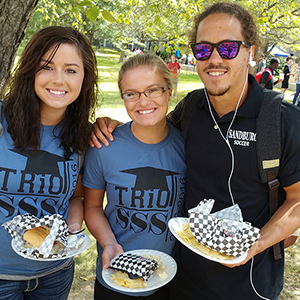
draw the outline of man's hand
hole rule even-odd
[[[234,264],[229,264],[223,263],[221,264],[230,268],[238,267],[245,264],[250,260],[251,260],[253,256],[254,256],[260,252],[262,251],[260,251],[256,250],[257,246],[255,242],[254,245],[247,251],[247,255],[245,259],[242,261],[238,263]]]
[[[99,150],[102,146],[99,140],[108,148],[109,144],[108,140],[112,142],[114,139],[112,134],[111,134],[117,126],[118,126],[124,123],[114,120],[108,117],[103,117],[101,118],[97,118],[95,123],[93,125],[93,131],[90,138],[89,145],[92,147],[96,146]]]

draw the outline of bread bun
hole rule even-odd
[[[39,226],[41,227],[36,227],[28,230],[26,231],[23,237],[25,240],[27,242],[37,248],[39,248],[43,242],[50,232],[50,230],[48,227],[44,226]]]

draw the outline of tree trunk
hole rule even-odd
[[[125,52],[120,49],[120,54],[119,63],[123,63],[125,61],[126,57]]]
[[[33,11],[39,0],[0,0],[0,67],[0,92],[2,88],[5,80],[9,75],[9,71],[13,65],[17,49],[23,39],[25,30],[31,17]]]

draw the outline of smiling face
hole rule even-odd
[[[139,99],[131,102],[124,100],[125,107],[129,116],[133,121],[133,125],[136,129],[141,130],[146,127],[150,127],[158,129],[165,127],[166,121],[166,116],[168,109],[168,104],[173,90],[169,89],[156,98],[148,98],[142,93]],[[150,90],[156,87],[166,87],[166,82],[164,78],[149,65],[141,65],[125,72],[123,75],[120,86],[122,93],[135,92],[142,92]]]
[[[197,61],[197,68],[198,74],[203,83],[204,83],[209,95],[214,96],[232,95],[236,100],[236,96],[241,94],[242,88],[247,78],[247,64],[249,60],[249,55],[250,49],[242,45],[241,45],[239,53],[236,58],[230,60],[221,58],[216,49],[214,49],[210,58],[204,61]],[[196,38],[196,42],[204,42],[217,43],[224,40],[235,40],[244,41],[244,37],[242,35],[242,30],[240,22],[234,17],[227,14],[222,13],[220,14],[212,14],[208,16],[202,21],[199,24]]]
[[[51,61],[45,65],[54,48],[52,48],[43,56],[40,65],[41,69],[36,73],[34,87],[35,92],[41,101],[40,105],[41,117],[41,123],[45,125],[55,125],[63,119],[67,106],[76,100],[80,93],[84,77],[84,67],[82,59],[74,45],[64,43],[60,45],[57,51]]]

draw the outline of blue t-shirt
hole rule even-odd
[[[85,156],[84,171],[82,182],[84,186],[93,189],[105,189],[107,194],[107,204],[105,208],[105,214],[119,244],[127,251],[137,249],[152,249],[171,254],[174,246],[175,240],[168,228],[168,221],[173,217],[180,215],[185,192],[185,177],[186,167],[183,142],[179,131],[170,125],[167,137],[158,144],[146,144],[135,138],[131,131],[131,121],[117,128],[114,133],[114,141],[108,148],[104,147],[100,149],[94,148],[89,148]],[[105,286],[109,288],[102,279],[102,247],[97,243],[98,252],[97,267],[97,279]],[[153,292],[146,293],[140,293],[144,296]]]
[[[73,153],[68,160],[64,156],[64,149],[60,147],[60,140],[54,137],[53,133],[55,126],[42,126],[41,135],[41,151],[35,152],[28,150],[19,150],[15,149],[10,134],[7,133],[7,124],[3,114],[1,121],[5,131],[0,139],[0,221],[1,225],[19,215],[23,215],[29,213],[39,218],[46,215],[61,214],[65,220],[67,215],[69,207],[69,200],[73,195],[77,181],[78,155]],[[50,273],[65,264],[66,260],[54,261],[49,262],[41,261],[35,261],[23,258],[14,252],[11,246],[12,237],[4,227],[0,226],[0,234],[1,238],[0,249],[0,278],[4,279],[17,280],[21,277],[28,278],[41,276]],[[55,130],[56,136],[60,129],[58,126]]]

